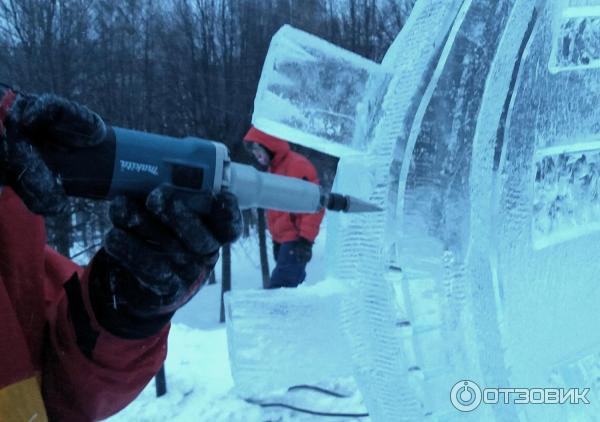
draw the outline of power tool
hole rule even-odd
[[[187,192],[210,191],[214,193],[226,190],[236,195],[241,208],[263,208],[298,213],[314,213],[326,208],[330,210],[354,213],[382,211],[379,207],[354,197],[327,192],[319,185],[300,179],[258,171],[254,167],[230,161],[228,148],[222,143],[191,137],[180,139],[162,135],[108,126],[106,139],[97,146],[77,149],[59,149],[52,145],[36,145],[48,167],[60,178],[67,195],[94,199],[108,199],[120,195],[144,197],[158,185],[169,184]]]

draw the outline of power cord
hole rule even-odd
[[[279,407],[298,412],[317,416],[328,417],[336,417],[359,418],[368,417],[370,413],[349,413],[323,412],[299,407],[279,402],[266,402],[249,398],[244,401],[265,408]],[[310,390],[338,398],[349,398],[350,396],[346,395],[330,390],[321,387],[303,384],[301,385],[296,385],[288,388],[288,391],[303,390]]]

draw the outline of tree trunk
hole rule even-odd
[[[231,244],[225,244],[222,249],[222,290],[221,295],[220,318],[221,323],[225,322],[225,313],[224,302],[223,297],[225,292],[231,291]]]
[[[270,272],[269,267],[267,246],[266,237],[266,227],[264,209],[258,209],[258,230],[259,244],[260,258],[263,288],[267,288],[270,277]]]

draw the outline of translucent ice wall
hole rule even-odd
[[[401,153],[396,221],[398,228],[395,248],[398,264],[404,271],[403,290],[413,331],[412,344],[422,379],[423,403],[426,412],[438,420],[490,420],[489,409],[481,409],[478,414],[461,414],[453,408],[448,398],[451,387],[460,380],[468,377],[480,379],[480,371],[477,340],[473,338],[473,315],[471,311],[472,284],[466,266],[471,234],[470,205],[471,193],[469,176],[473,157],[472,145],[479,113],[494,58],[509,22],[519,22],[521,37],[532,15],[532,5],[513,14],[514,1],[497,1],[493,2],[465,1],[461,7],[434,73],[417,111],[406,146]],[[511,58],[495,77],[510,79],[517,56],[516,50]],[[436,309],[435,313],[427,315],[425,310]]]
[[[479,194],[471,209],[481,226],[473,230],[472,263],[477,275],[473,281],[477,287],[490,291],[485,301],[487,314],[497,320],[485,325],[497,327],[492,334],[501,341],[488,346],[487,357],[493,349],[498,350],[486,371],[490,382],[531,386],[590,387],[590,406],[528,406],[513,410],[524,421],[598,420],[598,381],[600,357],[600,335],[595,328],[599,315],[600,292],[595,285],[600,268],[599,253],[597,162],[600,144],[600,69],[594,59],[600,33],[600,1],[565,1],[548,4],[538,9],[538,17],[525,50],[506,115],[501,137],[486,132],[484,126],[493,122],[493,112],[480,115],[478,135],[475,142],[478,158],[474,163],[472,177],[473,189]],[[484,106],[489,112],[495,108],[494,100],[489,97]],[[501,151],[493,162],[490,150]],[[507,416],[503,420],[516,420]]]
[[[368,199],[386,209],[385,213],[365,215],[330,215],[328,231],[328,250],[338,258],[329,269],[350,284],[354,291],[344,310],[344,328],[350,343],[356,378],[373,421],[404,421],[421,420],[427,413],[422,401],[422,377],[414,356],[406,305],[401,292],[401,273],[390,259],[391,239],[395,238],[390,225],[394,212],[398,183],[398,168],[393,167],[396,151],[406,145],[415,113],[435,68],[450,27],[461,2],[419,1],[415,6],[410,18],[384,59],[383,65],[392,69],[394,74],[379,112],[370,129],[371,138],[368,153],[360,157],[341,157],[335,188],[341,190],[355,180],[369,179]]]
[[[412,328],[411,341],[422,379],[423,405],[430,417],[437,420],[485,420],[508,421],[597,420],[598,406],[482,406],[475,413],[461,414],[451,407],[448,397],[451,386],[461,379],[472,379],[484,386],[539,387],[589,387],[597,394],[600,340],[593,328],[600,294],[591,281],[598,272],[597,231],[598,189],[595,182],[598,150],[600,76],[593,58],[597,47],[599,10],[592,1],[552,2],[518,1],[464,2],[413,123],[408,145],[398,145],[404,157],[395,161],[400,168],[398,186],[394,263],[403,269],[402,296]]]

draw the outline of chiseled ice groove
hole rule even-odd
[[[549,70],[554,73],[565,71],[575,71],[600,67],[600,6],[583,6],[579,7],[569,7],[563,10],[553,29],[553,45],[549,65]]]
[[[535,171],[534,184],[532,232],[533,248],[539,249],[565,242],[600,231],[600,142],[583,142],[568,146],[562,145],[538,150],[534,156]]]

